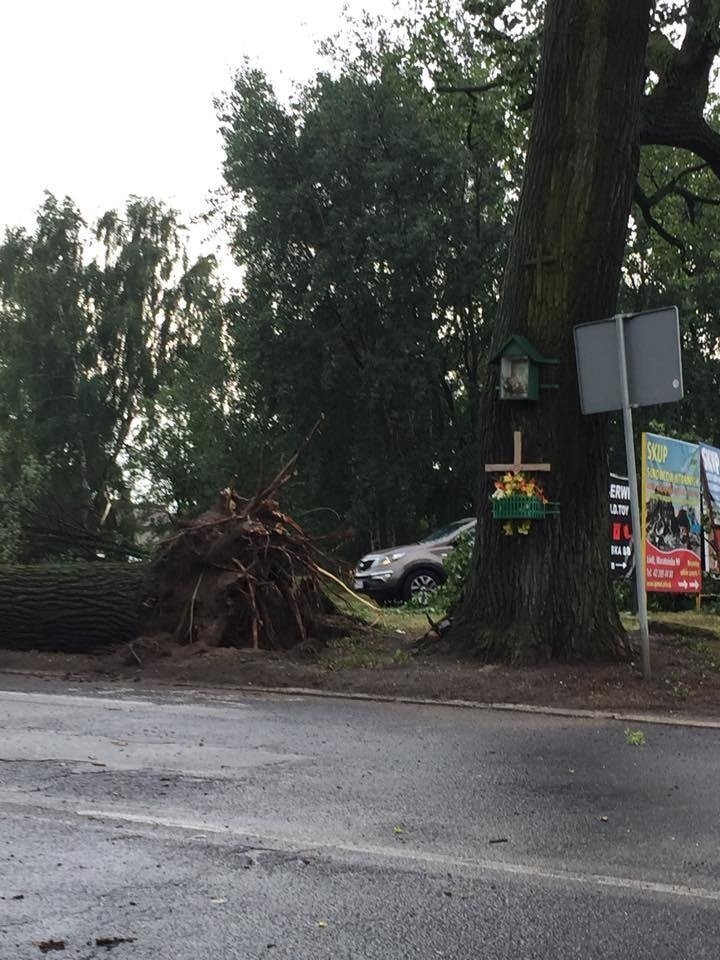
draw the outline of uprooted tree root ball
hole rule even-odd
[[[268,498],[243,500],[228,488],[213,509],[186,523],[154,560],[150,574],[152,611],[145,629],[149,632],[168,632],[180,643],[200,641],[208,645],[229,645],[271,649],[287,649],[307,640],[319,615],[332,611],[320,588],[318,568],[309,539],[292,519],[281,512],[276,502]]]
[[[342,616],[321,588],[321,582],[336,579],[326,568],[317,542],[309,538],[297,522],[282,512],[276,499],[279,491],[293,474],[296,456],[265,489],[251,499],[244,499],[230,488],[223,491],[213,509],[184,524],[156,556],[150,569],[145,634],[170,634],[175,642],[285,650],[323,640],[346,631],[352,618]]]

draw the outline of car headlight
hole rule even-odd
[[[392,554],[384,556],[379,562],[379,566],[387,566],[391,565],[395,561],[399,560],[405,556],[405,552],[397,552]]]

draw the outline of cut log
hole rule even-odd
[[[130,641],[140,633],[146,580],[147,566],[141,563],[73,563],[30,566],[0,566],[0,646],[9,649],[69,652],[94,652]]]

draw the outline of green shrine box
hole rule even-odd
[[[491,359],[491,363],[499,365],[500,371],[499,396],[501,400],[526,400],[535,401],[539,400],[540,382],[540,366],[558,362],[544,357],[524,336],[512,335],[505,343],[499,352]]]

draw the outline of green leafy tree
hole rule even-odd
[[[720,311],[717,300],[717,280],[720,263],[716,239],[720,231],[720,191],[716,176],[706,163],[664,147],[644,150],[635,195],[632,229],[629,234],[621,296],[621,308],[633,311],[647,309],[662,304],[677,304],[681,317],[685,395],[684,402],[638,411],[637,427],[720,444],[720,408],[717,402],[720,386]]]
[[[14,473],[6,468],[0,472],[0,563],[12,563],[30,551],[28,518],[33,516],[43,502],[45,497],[47,478],[47,469],[32,456],[25,456],[19,463]],[[17,460],[17,451],[14,451],[4,437],[0,443],[0,456],[3,464],[12,463]]]
[[[148,488],[155,499],[183,513],[192,513],[205,508],[229,482],[234,482],[247,493],[259,486],[262,463],[261,432],[248,373],[237,361],[228,329],[233,307],[225,302],[223,290],[211,274],[201,278],[189,275],[188,279],[201,281],[202,297],[192,297],[202,319],[198,334],[178,352],[172,376],[144,408],[131,459],[136,483]]]
[[[527,336],[545,355],[559,358],[558,391],[536,406],[495,402],[493,379],[488,376],[480,405],[479,463],[509,459],[513,429],[524,431],[526,460],[552,462],[550,498],[561,501],[561,519],[537,524],[521,545],[504,534],[489,512],[490,479],[482,472],[479,485],[479,517],[474,564],[455,636],[487,656],[521,657],[539,651],[551,656],[595,656],[622,653],[626,648],[607,576],[607,417],[583,417],[579,410],[572,332],[575,323],[614,314],[641,148],[657,145],[693,151],[716,175],[720,175],[720,138],[705,118],[710,73],[720,44],[720,3],[715,0],[692,0],[685,5],[660,4],[654,11],[673,22],[658,23],[649,0],[549,0],[545,6],[539,74],[533,96],[532,124],[521,194],[492,341],[496,350],[511,332]],[[553,257],[539,284],[532,258],[540,245]],[[672,40],[677,19],[682,20],[682,39]],[[514,6],[494,3],[493,16]],[[489,4],[480,4],[482,16],[490,14]]]
[[[376,544],[412,536],[430,519],[446,520],[467,513],[473,493],[473,446],[480,388],[480,359],[486,351],[510,216],[512,167],[518,158],[504,123],[503,91],[491,90],[487,98],[444,96],[434,86],[464,75],[486,80],[483,62],[475,59],[471,21],[451,3],[423,4],[424,18],[400,21],[389,29],[367,17],[344,43],[337,39],[324,45],[329,65],[287,105],[281,104],[261,70],[242,68],[220,109],[225,151],[225,180],[236,205],[229,219],[234,254],[245,275],[232,332],[234,343],[256,382],[256,412],[271,450],[296,446],[322,412],[327,419],[319,436],[313,443],[293,495],[298,507],[323,505],[349,517]]]
[[[183,231],[174,213],[155,201],[131,199],[122,215],[112,212],[102,217],[92,233],[70,200],[58,201],[49,194],[40,209],[33,231],[10,230],[0,246],[0,332],[5,346],[0,363],[0,429],[6,454],[0,467],[0,486],[18,503],[18,492],[27,486],[28,470],[44,479],[33,512],[24,496],[21,559],[63,555],[96,556],[108,531],[127,537],[130,529],[116,530],[129,512],[117,508],[130,499],[125,474],[131,436],[143,411],[173,377],[177,357],[199,335],[210,264],[188,265],[184,252]]]

